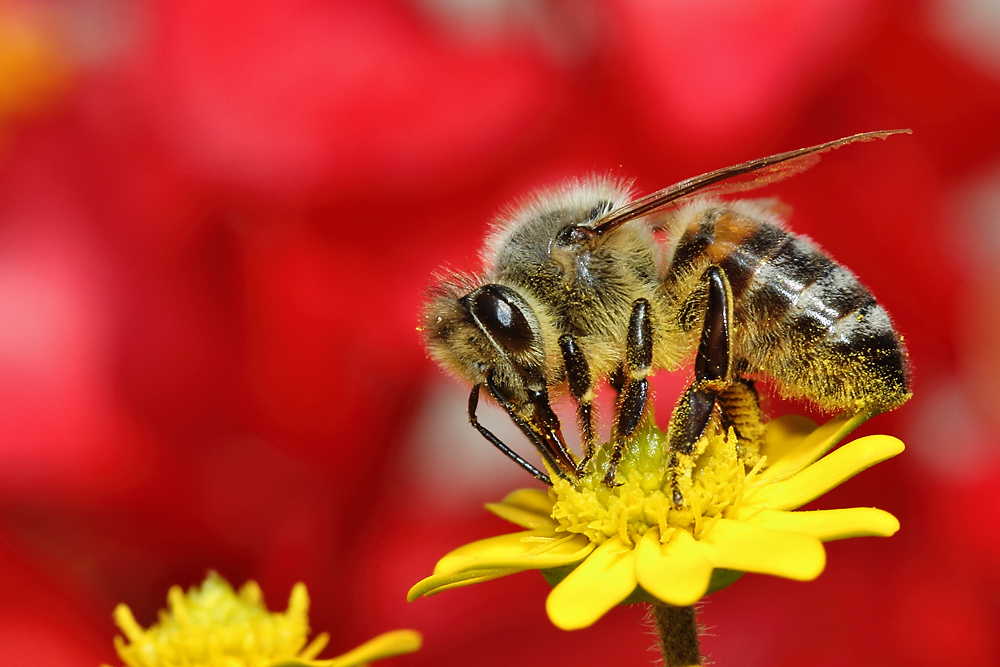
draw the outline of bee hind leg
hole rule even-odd
[[[674,409],[667,432],[668,468],[673,502],[676,507],[684,506],[684,497],[679,483],[681,475],[689,474],[699,453],[698,445],[708,428],[715,410],[724,406],[721,397],[725,396],[731,385],[730,324],[732,320],[732,307],[731,288],[724,272],[718,266],[711,266],[701,275],[705,293],[705,314],[701,337],[695,361],[695,381],[685,390]]]
[[[668,476],[674,505],[678,508],[684,506],[684,497],[679,483],[680,475],[688,473],[693,467],[694,461],[700,453],[697,445],[705,433],[716,407],[717,397],[714,392],[699,389],[697,381],[684,392],[674,409],[668,429],[667,438],[668,456],[667,460]]]
[[[618,398],[614,431],[614,447],[603,482],[609,486],[613,485],[617,468],[623,454],[626,438],[632,435],[644,413],[648,395],[648,382],[647,377],[652,367],[653,342],[653,332],[649,302],[645,299],[639,298],[633,305],[626,341],[626,350],[624,370],[624,383]]]
[[[734,377],[730,385],[719,395],[718,400],[722,417],[722,427],[726,432],[731,426],[737,437],[737,453],[741,461],[748,467],[755,467],[760,457],[760,451],[764,438],[764,420],[759,404],[759,399],[753,382],[741,377]]]

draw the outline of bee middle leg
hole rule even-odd
[[[609,486],[613,485],[618,465],[624,452],[625,440],[633,433],[644,413],[648,395],[648,382],[647,378],[652,366],[653,342],[653,328],[650,313],[650,303],[641,297],[634,302],[626,339],[626,351],[623,378],[624,382],[619,393],[614,430],[614,447],[603,482]]]

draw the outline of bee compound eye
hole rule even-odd
[[[530,348],[534,339],[534,333],[525,316],[509,289],[498,285],[487,285],[468,296],[466,303],[477,320],[499,345],[509,352],[517,353],[526,351]]]

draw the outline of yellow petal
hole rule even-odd
[[[754,481],[754,485],[783,480],[795,475],[821,457],[868,418],[866,415],[844,415],[828,421],[803,439],[788,451],[781,452],[781,447],[789,445],[788,429],[801,429],[805,424],[801,422],[780,423],[784,421],[778,419],[775,433],[776,439],[774,451],[770,451],[770,423],[762,453],[768,457],[768,468]]]
[[[786,480],[773,483],[748,494],[745,509],[757,507],[782,510],[796,509],[818,497],[864,470],[903,451],[903,443],[896,438],[884,435],[872,435],[848,443]]]
[[[447,575],[433,575],[422,580],[412,587],[407,594],[407,600],[411,602],[420,597],[429,597],[445,590],[487,581],[523,571],[518,569],[511,569],[498,568],[494,569],[473,570]]]
[[[852,537],[873,536],[891,537],[899,528],[899,522],[894,516],[885,511],[873,508],[845,508],[841,509],[791,512],[772,510],[766,510],[749,519],[747,523],[766,528],[804,534],[817,538],[824,542]]]
[[[704,554],[716,568],[720,568],[773,575],[796,580],[812,580],[821,573],[825,565],[825,551],[819,539],[807,535],[770,529],[728,519],[721,519],[698,540]]]
[[[324,649],[329,642],[329,635],[326,633],[319,633],[299,654],[299,660],[313,661],[319,653]]]
[[[337,657],[331,661],[331,667],[353,667],[388,657],[415,652],[420,649],[422,641],[420,633],[413,630],[397,630],[380,635],[347,653]]]
[[[553,590],[547,598],[546,607],[549,617],[556,626],[567,630],[588,627],[630,594],[636,588],[635,553],[633,545],[625,543],[617,536],[605,541],[562,581]]]
[[[499,503],[486,503],[486,509],[498,516],[526,529],[553,528],[558,524],[551,516],[553,504],[546,491],[535,489],[523,489],[513,492],[507,496]]]
[[[654,528],[645,534],[636,548],[636,574],[639,585],[647,592],[665,603],[677,606],[690,606],[706,594],[713,571],[712,563],[705,557],[701,548],[689,532],[681,529],[674,530],[670,540],[667,544],[660,544],[659,530]]]
[[[435,575],[446,575],[468,570],[493,569],[543,569],[563,566],[581,561],[594,549],[594,545],[584,536],[579,534],[555,533],[551,529],[523,531],[496,536],[465,545],[444,556],[437,564],[434,571]]]
[[[767,422],[765,426],[765,437],[761,452],[772,463],[777,462],[817,429],[816,422],[806,417],[798,415],[786,415]]]

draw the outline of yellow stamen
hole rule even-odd
[[[703,452],[696,460],[690,473],[671,478],[667,458],[666,436],[649,421],[636,432],[621,460],[614,487],[602,483],[609,460],[608,447],[597,454],[587,473],[573,481],[555,476],[550,494],[553,501],[552,517],[560,524],[558,530],[586,535],[592,542],[599,543],[617,535],[627,546],[633,544],[652,527],[658,528],[662,541],[669,540],[674,528],[682,528],[697,537],[710,530],[714,521],[740,505],[747,473],[743,462],[737,454],[737,440],[734,433],[710,435],[696,448]],[[687,507],[676,508],[672,501],[671,479],[675,478],[687,501]],[[762,462],[758,461],[749,474],[754,475],[761,469]]]
[[[115,637],[115,645],[119,656],[128,667],[276,667],[280,665],[302,667],[358,667],[380,658],[414,651],[420,648],[420,634],[410,630],[400,630],[382,635],[338,658],[317,660],[316,656],[325,648],[329,640],[328,634],[320,634],[307,645],[309,596],[304,585],[300,583],[293,587],[286,612],[269,612],[265,607],[261,590],[255,582],[249,582],[237,593],[224,579],[211,572],[200,588],[192,588],[185,594],[180,587],[172,587],[168,593],[169,610],[160,612],[158,623],[146,630],[139,625],[128,607],[122,603],[114,610],[114,619],[126,637]]]

